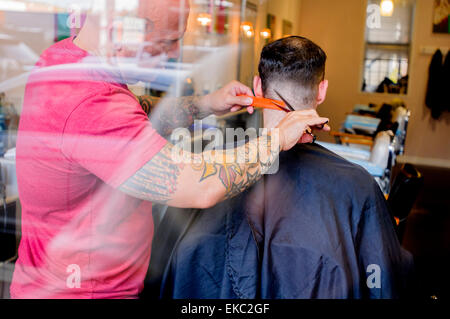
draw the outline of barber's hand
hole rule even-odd
[[[247,108],[248,111],[251,115],[254,111],[254,107],[248,107],[253,103],[252,99],[247,96],[254,97],[252,90],[246,86],[236,81],[234,81],[217,91],[202,98],[200,102],[202,112],[212,114],[218,115],[222,115],[226,114],[230,112],[235,112],[243,108]],[[246,95],[246,97],[240,95]]]
[[[300,143],[309,143],[313,142],[313,137],[308,132],[308,130],[318,130],[329,131],[330,127],[326,124],[329,122],[329,118],[320,117],[315,110],[306,110],[302,111],[297,111],[289,113],[278,125],[281,150],[285,151],[289,150],[297,144]]]

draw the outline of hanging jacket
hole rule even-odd
[[[450,49],[447,53],[444,63],[443,71],[444,83],[443,97],[445,104],[445,109],[446,111],[450,111]]]
[[[426,99],[426,103],[427,107],[431,109],[431,114],[434,119],[438,119],[446,107],[446,102],[444,98],[445,95],[443,81],[444,81],[443,70],[443,63],[442,65],[443,56],[441,51],[437,50],[432,59],[429,69],[429,76],[427,92]]]

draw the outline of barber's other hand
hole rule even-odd
[[[218,115],[222,115],[226,114],[230,112],[235,112],[241,110],[242,108],[246,108],[251,115],[254,111],[254,108],[249,106],[253,103],[253,100],[248,96],[252,97],[254,96],[252,90],[246,86],[239,82],[233,81],[224,87],[213,93],[206,96],[201,99],[201,107],[203,112]]]
[[[289,150],[297,144],[300,143],[309,143],[313,142],[313,137],[308,132],[308,130],[316,129],[320,130],[329,131],[330,127],[326,124],[329,122],[329,118],[320,117],[315,110],[304,110],[302,111],[297,111],[289,113],[278,125],[281,150],[285,151]]]

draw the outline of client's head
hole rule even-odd
[[[259,76],[255,77],[254,84],[255,95],[280,100],[276,92],[280,93],[296,110],[314,109],[325,100],[328,83],[325,79],[325,66],[327,57],[324,51],[317,45],[311,41],[305,38],[297,36],[286,37],[266,45],[263,49],[259,66]],[[277,117],[280,121],[284,114],[276,111],[264,110],[265,119],[269,117],[273,120]]]

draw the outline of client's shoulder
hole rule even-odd
[[[301,180],[310,184],[320,183],[322,185],[324,181],[334,189],[338,188],[342,191],[348,190],[354,192],[363,192],[372,191],[375,180],[364,168],[358,165],[354,164],[329,150],[317,144],[306,144],[299,145],[290,151],[283,153],[280,157],[280,172],[284,171],[292,177],[299,181]]]

